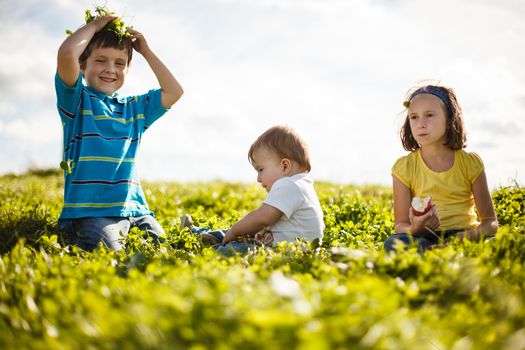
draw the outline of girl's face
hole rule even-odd
[[[98,48],[94,48],[87,59],[83,72],[87,85],[107,95],[111,96],[124,84],[128,68],[127,51],[109,47],[103,48]]]
[[[271,151],[265,147],[261,147],[255,150],[252,155],[252,164],[257,173],[257,181],[265,188],[266,192],[270,191],[275,181],[285,176],[285,170],[286,168],[282,161],[276,153]]]
[[[421,147],[435,144],[436,145],[444,145],[447,128],[446,108],[443,102],[436,96],[426,93],[421,93],[411,99],[408,111],[408,115],[411,131],[414,138]]]

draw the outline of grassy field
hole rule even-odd
[[[179,227],[179,217],[188,212],[202,225],[218,228],[227,227],[261,203],[265,193],[256,185],[217,182],[185,184],[156,182],[143,184],[149,203],[167,233],[166,243],[156,247],[135,230],[128,236],[126,250],[116,253],[102,249],[89,253],[68,245],[55,226],[61,205],[63,185],[61,172],[51,171],[31,171],[23,176],[0,176],[0,349],[333,349],[525,349],[525,190],[516,184],[492,191],[500,226],[496,239],[483,243],[453,241],[450,245],[420,254],[412,250],[389,255],[383,251],[383,241],[393,231],[392,190],[377,186],[361,187],[316,183],[325,216],[326,230],[321,247],[300,242],[259,250],[245,257],[225,258],[202,246],[200,240]]]

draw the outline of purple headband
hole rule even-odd
[[[410,101],[416,96],[423,93],[431,94],[437,97],[444,103],[448,110],[452,110],[450,100],[447,93],[434,86],[430,86],[421,87],[411,94],[410,98],[408,101],[404,101],[403,104],[407,109],[410,105]]]

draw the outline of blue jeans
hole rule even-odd
[[[409,248],[413,243],[417,248],[418,252],[422,252],[428,249],[437,244],[442,240],[446,239],[460,232],[462,232],[465,230],[447,230],[445,231],[435,231],[434,234],[430,232],[421,235],[415,236],[405,233],[399,233],[389,236],[386,240],[384,244],[384,248],[386,252],[392,251],[396,251],[396,247],[398,243],[404,244],[405,248]]]
[[[247,254],[251,248],[251,250],[252,250],[256,248],[258,245],[251,243],[241,242],[237,242],[233,241],[235,242],[230,242],[224,245],[221,244],[214,247],[215,250],[221,254],[225,256],[233,256],[239,253],[243,255]]]
[[[128,234],[130,229],[137,226],[141,231],[146,231],[147,236],[153,237],[154,242],[158,243],[163,241],[160,235],[166,234],[156,219],[151,215],[145,215],[136,217],[89,217],[76,219],[72,220],[72,244],[78,245],[81,248],[87,250],[93,250],[102,242],[105,246],[112,250],[118,251],[124,248],[123,240]]]
[[[225,256],[232,256],[238,253],[243,254],[247,254],[250,249],[254,249],[257,245],[252,243],[232,241],[224,245],[219,244],[212,246],[216,251]],[[194,226],[190,228],[190,232],[199,235],[203,233],[206,233],[215,237],[221,243],[225,235],[228,230],[226,229],[212,230],[208,228],[198,227]]]

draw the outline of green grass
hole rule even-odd
[[[322,247],[302,242],[261,250],[245,257],[224,258],[203,247],[198,239],[179,227],[179,216],[189,212],[200,224],[218,228],[227,227],[261,203],[266,193],[256,185],[216,182],[185,184],[156,182],[143,184],[150,204],[167,233],[167,242],[157,247],[145,239],[135,230],[128,236],[126,250],[117,253],[101,249],[91,253],[69,246],[55,226],[62,200],[62,174],[56,171],[34,171],[22,176],[7,175],[0,178],[0,349],[236,349],[525,349],[525,226],[524,189],[517,185],[495,189],[493,195],[501,226],[496,239],[483,243],[453,241],[449,246],[418,254],[413,250],[391,255],[382,252],[382,242],[393,231],[392,190],[378,186],[343,186],[326,183],[316,184],[325,215],[326,229]]]

